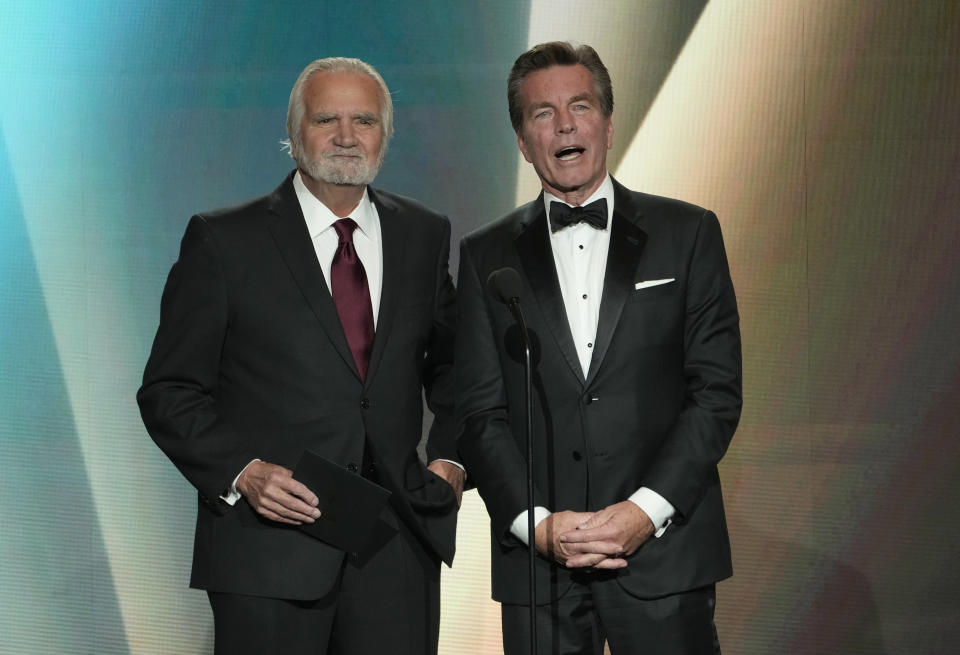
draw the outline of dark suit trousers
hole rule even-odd
[[[385,527],[379,547],[361,558],[349,557],[345,560],[338,583],[326,597],[310,601],[301,601],[209,592],[209,597],[214,616],[215,654],[248,655],[328,655],[420,655],[436,653],[439,623],[439,563],[389,510],[384,514],[392,529]]]
[[[538,639],[538,655],[604,655],[603,642],[608,642],[612,655],[719,655],[720,651],[713,619],[715,599],[714,586],[651,600],[640,599],[628,593],[610,576],[588,573],[558,600],[537,607]],[[529,651],[529,605],[504,604],[501,609],[505,655],[527,655]]]

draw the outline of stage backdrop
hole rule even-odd
[[[394,92],[397,134],[377,184],[421,199],[452,217],[455,239],[535,196],[537,182],[518,155],[506,112],[505,79],[513,59],[532,43],[561,37],[593,44],[612,70],[616,100],[613,175],[632,188],[681,198],[714,209],[721,218],[742,315],[745,405],[740,427],[722,467],[736,575],[719,586],[717,621],[725,653],[956,653],[960,647],[957,552],[960,541],[960,253],[960,9],[955,1],[746,0],[275,3],[6,0],[0,12],[0,653],[206,653],[211,649],[211,615],[203,593],[187,589],[196,495],[144,433],[133,398],[158,320],[160,292],[189,215],[270,191],[292,166],[280,147],[289,87],[308,60],[329,55],[357,56],[377,66]],[[473,491],[465,496],[456,566],[445,572],[441,653],[499,653],[498,607],[488,600],[487,525],[482,504]]]

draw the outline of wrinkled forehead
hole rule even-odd
[[[308,114],[319,111],[326,111],[340,113],[381,113],[384,102],[383,95],[378,83],[367,75],[349,72],[324,72],[313,73],[304,86],[303,101]]]

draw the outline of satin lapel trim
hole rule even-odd
[[[524,231],[516,237],[515,244],[521,264],[538,306],[546,324],[572,372],[581,383],[584,381],[582,368],[578,357],[569,325],[556,271],[552,250],[550,244],[546,215],[541,196],[533,205],[530,218]]]
[[[609,348],[613,335],[620,320],[625,302],[633,290],[641,255],[647,236],[645,232],[635,224],[639,214],[629,218],[627,213],[619,211],[615,208],[628,204],[621,194],[616,196],[604,282],[596,336],[586,383],[590,384],[596,375]]]
[[[301,292],[337,352],[359,379],[359,375],[320,265],[301,210],[293,195],[293,202],[281,196],[272,209],[277,216],[275,221],[268,227],[279,251]]]
[[[374,339],[366,378],[367,384],[376,374],[389,338],[392,324],[396,315],[400,295],[402,291],[402,281],[407,277],[403,274],[408,230],[404,229],[404,222],[406,218],[389,199],[382,199],[367,187],[376,208],[380,223],[382,259],[380,303]]]

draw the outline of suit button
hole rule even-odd
[[[360,400],[360,405],[362,409],[369,409],[371,404],[369,399],[368,398],[364,398]]]
[[[358,465],[355,463],[351,462],[346,465],[346,469],[352,473],[356,473],[358,470]]]
[[[581,453],[578,451],[573,451],[572,453],[572,457],[574,461],[581,461],[582,457]]]
[[[584,395],[582,399],[582,404],[589,405],[599,400],[598,398],[594,397],[589,393]]]

